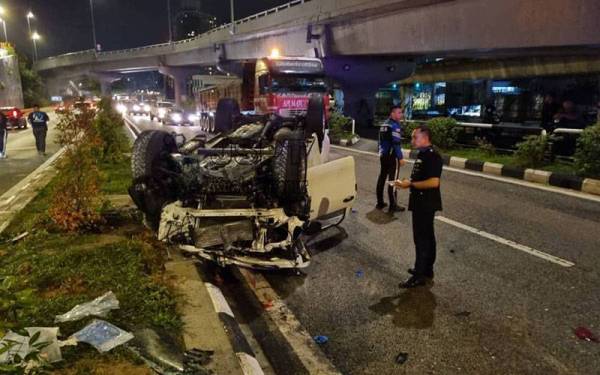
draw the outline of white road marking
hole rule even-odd
[[[127,124],[126,125],[127,130],[131,133],[131,134],[134,140],[137,139],[137,136],[130,126]],[[126,119],[125,121],[128,123],[129,123]]]
[[[535,249],[498,236],[461,223],[443,216],[436,216],[435,219],[450,225],[464,230],[512,248],[529,254],[564,267],[572,267],[576,264],[569,261]]]
[[[224,313],[228,315],[234,319],[234,315],[224,296],[219,288],[214,285],[210,283],[206,282],[205,285],[210,297],[216,312],[219,313]]]
[[[499,176],[491,175],[479,172],[444,166],[444,170],[447,170],[453,172],[500,182],[509,183],[515,185],[556,193],[572,197],[600,203],[600,196],[585,193],[574,190],[567,189],[530,182],[522,180]],[[344,147],[332,145],[331,147],[339,150],[343,150],[373,156],[378,156],[378,154],[374,152],[352,149]],[[413,161],[407,160],[408,164]]]
[[[238,358],[242,371],[246,375],[263,375],[264,373],[257,359],[251,356],[246,353],[239,352],[235,354]]]
[[[340,374],[314,341],[292,312],[272,288],[269,283],[260,273],[238,267],[238,269],[243,278],[256,297],[263,306],[265,311],[272,320],[310,374],[333,375]]]

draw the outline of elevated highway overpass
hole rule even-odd
[[[236,21],[234,33],[230,23],[191,39],[131,49],[102,52],[91,50],[72,53],[39,60],[34,66],[46,79],[50,90],[56,90],[66,78],[94,74],[105,84],[115,79],[115,74],[157,70],[174,78],[177,100],[183,94],[186,80],[201,66],[221,64],[263,57],[273,48],[278,48],[287,56],[317,56],[324,59],[327,74],[338,82],[345,91],[346,112],[352,114],[363,100],[371,101],[377,89],[389,82],[404,79],[413,74],[416,64],[431,58],[513,58],[517,56],[600,55],[600,2],[595,0],[308,0],[296,0],[279,7]]]

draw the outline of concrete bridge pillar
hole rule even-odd
[[[121,74],[115,73],[93,72],[89,75],[93,78],[99,81],[101,89],[101,96],[111,96],[111,89],[112,83],[119,80],[123,77]]]
[[[375,107],[375,95],[379,89],[389,83],[407,78],[413,74],[416,66],[415,62],[394,58],[374,56],[332,56],[324,58],[326,74],[340,84],[344,93],[344,114],[355,119],[359,127],[372,127]]]
[[[187,99],[187,83],[191,76],[199,72],[199,69],[194,67],[179,67],[161,66],[159,68],[159,72],[164,75],[168,76],[173,79],[174,83],[175,100],[176,106],[181,106],[183,102]]]

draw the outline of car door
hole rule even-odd
[[[355,169],[355,162],[353,157],[349,156],[308,168],[307,173],[307,186],[309,195],[311,199],[310,218],[312,220],[331,218],[332,216],[343,215],[347,209],[351,208],[357,198],[357,191]]]

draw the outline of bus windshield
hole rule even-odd
[[[270,91],[275,93],[282,92],[317,92],[322,93],[327,91],[325,80],[319,76],[284,75],[277,75],[272,77]]]

